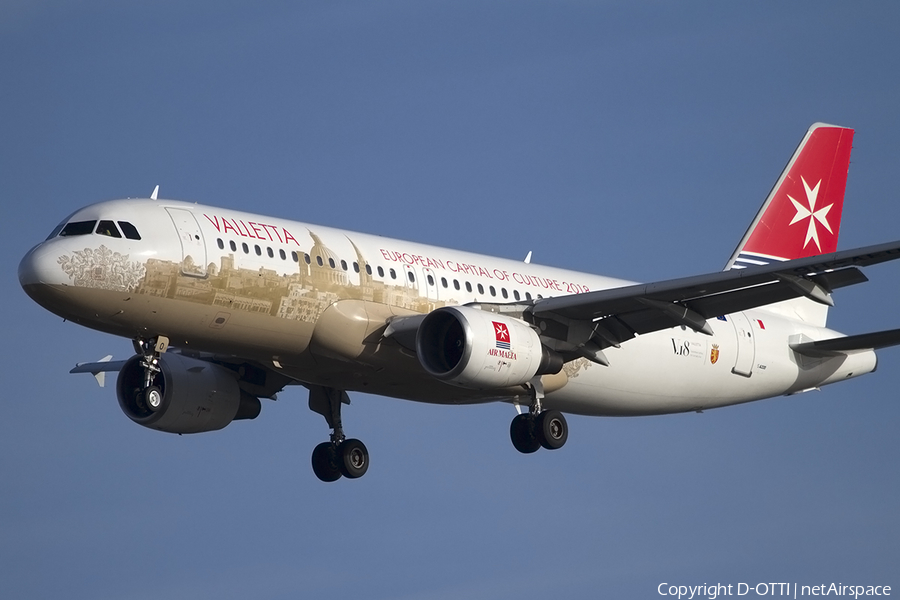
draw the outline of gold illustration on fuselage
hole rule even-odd
[[[143,264],[103,246],[97,249],[86,248],[60,258],[59,263],[75,286],[99,288],[181,300],[241,311],[266,314],[279,318],[315,323],[326,308],[338,300],[359,299],[424,313],[457,301],[431,299],[420,294],[416,275],[411,282],[409,276],[401,272],[396,284],[378,280],[366,271],[367,262],[358,247],[350,241],[357,258],[353,270],[322,242],[320,237],[309,231],[313,244],[307,255],[299,254],[297,261],[286,261],[297,269],[294,273],[282,274],[263,265],[256,269],[237,267],[242,255],[233,253],[222,255],[218,264],[209,263],[205,277],[188,275],[195,260],[189,255],[179,262],[150,258]],[[350,283],[353,274],[358,275],[358,284]]]
[[[73,280],[73,284],[78,287],[84,287],[126,291],[132,291],[138,286],[145,274],[145,267],[138,261],[130,261],[128,256],[111,250],[102,245],[98,249],[88,248],[73,252],[72,256],[64,255],[57,260],[63,271]]]
[[[577,378],[579,374],[582,370],[586,370],[594,363],[584,358],[580,358],[567,362],[563,366],[563,370],[569,379]]]

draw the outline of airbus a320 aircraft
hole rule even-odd
[[[332,432],[312,453],[313,472],[323,481],[361,477],[370,465],[366,447],[358,440],[345,437],[340,414],[350,392],[365,392],[430,403],[461,404],[507,401],[519,410],[509,429],[513,445],[522,453],[563,447],[569,433],[563,413],[586,415],[649,415],[702,410],[809,390],[874,371],[875,349],[900,343],[900,330],[845,336],[825,327],[833,290],[867,280],[859,268],[900,258],[900,241],[836,253],[853,130],[819,123],[809,129],[722,272],[643,284],[537,265],[213,207],[150,197],[102,202],[77,210],[20,261],[19,280],[27,294],[52,313],[85,326],[133,340],[135,355],[124,361],[105,360],[77,366],[72,372],[92,372],[102,384],[106,371],[118,371],[116,391],[120,407],[134,423],[179,435],[221,429],[233,421],[258,417],[262,402],[292,383],[308,387],[310,409],[324,416]]]

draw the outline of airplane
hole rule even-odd
[[[343,434],[342,406],[350,403],[348,391],[440,404],[511,403],[517,410],[510,426],[510,441],[522,453],[561,448],[569,438],[565,414],[604,416],[654,415],[703,410],[807,391],[875,371],[877,349],[900,343],[900,329],[847,336],[825,327],[833,291],[868,280],[860,268],[900,258],[900,241],[838,252],[837,245],[854,130],[818,122],[810,127],[722,271],[652,283],[638,283],[533,264],[530,254],[521,262],[215,207],[158,198],[158,185],[149,198],[104,201],[76,210],[22,258],[17,275],[24,290],[36,303],[71,322],[132,340],[135,354],[126,360],[79,364],[72,372],[93,374],[103,386],[105,373],[118,371],[116,393],[121,410],[135,423],[159,431],[182,434],[213,431],[260,414],[263,403],[291,384],[308,388],[310,409],[325,418],[331,437],[314,448],[311,461],[314,474],[323,481],[362,477],[370,465],[366,445]]]

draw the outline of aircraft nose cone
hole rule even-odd
[[[46,305],[46,296],[49,292],[50,285],[61,283],[64,275],[60,267],[57,254],[42,244],[29,251],[20,261],[18,269],[18,276],[20,284],[27,294],[40,304]]]
[[[23,288],[35,284],[45,283],[48,279],[45,264],[47,251],[42,245],[38,245],[30,250],[22,259],[19,264],[18,271],[18,276],[20,284]]]

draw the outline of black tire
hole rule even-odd
[[[142,391],[142,398],[144,406],[151,412],[157,412],[162,407],[163,399],[163,395],[161,389],[156,386],[151,386]]]
[[[535,420],[532,415],[527,413],[518,415],[514,418],[510,426],[510,434],[511,440],[514,446],[520,453],[527,454],[534,453],[542,446],[539,438]]]
[[[541,444],[544,448],[552,450],[561,448],[566,443],[568,435],[568,429],[566,420],[562,413],[556,410],[548,410],[539,414],[537,421],[537,429]]]
[[[312,456],[312,467],[315,474],[322,482],[332,482],[338,480],[341,476],[341,470],[338,463],[338,451],[336,446],[331,442],[323,442],[315,447]]]
[[[145,389],[135,388],[132,395],[135,414],[138,418],[146,418],[151,416],[161,408],[162,404],[162,396],[160,388],[156,386],[151,386]]]
[[[346,477],[350,479],[359,478],[365,474],[369,466],[369,455],[366,447],[359,439],[346,439],[338,448],[340,472]]]

